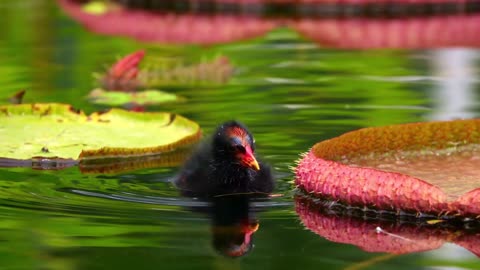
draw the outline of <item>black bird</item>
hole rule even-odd
[[[183,196],[206,197],[221,195],[239,193],[254,193],[266,195],[273,191],[274,185],[271,172],[270,167],[262,162],[258,162],[254,152],[255,151],[254,140],[252,135],[244,125],[236,121],[229,121],[219,126],[210,140],[202,144],[186,163],[173,183],[181,190]]]

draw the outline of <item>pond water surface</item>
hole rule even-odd
[[[152,111],[173,111],[198,122],[206,135],[225,120],[236,119],[246,124],[255,136],[258,154],[274,168],[277,187],[274,193],[282,195],[268,200],[252,202],[249,228],[253,248],[240,258],[232,259],[214,239],[222,222],[222,209],[212,210],[204,202],[181,197],[170,181],[178,171],[177,167],[143,169],[115,174],[82,174],[77,167],[56,171],[45,171],[28,168],[0,168],[0,269],[185,269],[480,269],[480,262],[475,254],[455,244],[440,241],[437,249],[400,255],[364,251],[357,246],[330,241],[305,228],[295,209],[291,166],[315,143],[358,128],[429,120],[480,117],[479,64],[480,50],[473,48],[343,50],[327,48],[301,37],[298,33],[283,26],[257,38],[219,45],[199,46],[160,45],[138,42],[128,38],[105,36],[88,31],[65,14],[54,1],[34,0],[17,1],[5,0],[0,3],[2,30],[0,34],[0,100],[5,104],[9,96],[21,89],[27,90],[24,102],[55,102],[68,103],[87,112],[106,109],[89,102],[85,97],[96,84],[91,73],[104,71],[107,65],[122,55],[141,49],[163,58],[176,58],[193,63],[220,55],[227,57],[235,68],[233,77],[224,85],[200,86],[178,83],[161,89],[186,97],[185,102],[147,108]],[[353,232],[340,226],[337,234],[347,236]]]

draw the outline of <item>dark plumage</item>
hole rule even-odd
[[[183,195],[190,196],[206,197],[224,194],[237,193],[262,193],[264,194],[272,192],[274,185],[271,174],[270,167],[264,163],[258,162],[254,152],[254,140],[252,136],[245,126],[236,121],[229,121],[218,127],[211,139],[201,145],[186,163],[175,180],[175,185],[181,190]]]

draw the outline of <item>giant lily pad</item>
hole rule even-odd
[[[213,44],[237,41],[262,35],[278,27],[286,25],[323,46],[346,48],[431,48],[457,46],[478,46],[480,42],[478,27],[480,19],[475,5],[465,5],[462,1],[426,0],[421,1],[399,0],[392,1],[376,0],[357,0],[337,1],[315,0],[302,1],[288,0],[256,0],[242,1],[220,0],[214,1],[218,6],[213,5],[208,1],[184,1],[178,5],[156,5],[153,11],[148,1],[117,3],[121,1],[107,1],[103,2],[93,1],[59,0],[60,6],[73,18],[92,31],[103,34],[126,36],[149,42],[196,44]],[[228,6],[228,11],[218,7],[223,5]],[[271,12],[279,10],[283,12]]]
[[[476,217],[480,215],[480,119],[439,122],[415,123],[382,127],[360,129],[335,138],[317,143],[301,160],[296,169],[296,183],[300,189],[317,196],[351,205],[372,207],[376,209],[436,214],[442,216],[457,215],[467,217]]]
[[[162,12],[146,11],[139,9],[130,9],[122,5],[113,3],[113,1],[99,2],[93,4],[74,0],[58,0],[61,7],[66,13],[93,32],[109,35],[117,35],[131,37],[142,41],[181,44],[198,44],[207,45],[242,40],[259,36],[267,32],[276,26],[275,22],[249,16],[230,16],[226,14],[217,14],[212,17],[195,14],[188,14],[176,15],[169,12]]]
[[[136,157],[169,153],[191,144],[200,138],[200,130],[197,124],[179,115],[168,113],[139,113],[116,109],[112,109],[104,113],[97,112],[87,116],[83,112],[74,110],[69,104],[52,104],[28,104],[0,106],[0,157],[5,158],[19,160],[39,159],[38,156],[48,159],[52,158],[77,159],[81,162],[97,159]]]
[[[404,14],[404,17],[391,19],[379,18],[348,18],[310,19],[306,18],[291,23],[291,26],[306,37],[326,47],[365,49],[380,48],[409,48],[413,49],[424,48],[436,48],[460,46],[470,46],[475,47],[480,45],[480,39],[478,33],[478,26],[480,22],[480,16],[462,13],[443,16],[430,16],[416,17],[411,14]],[[470,31],[462,31],[462,29],[477,29]],[[422,7],[418,6],[415,10],[419,10]],[[428,1],[421,1],[423,5]],[[381,2],[384,6],[387,3]],[[439,31],[443,34],[438,35]]]

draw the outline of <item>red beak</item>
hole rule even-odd
[[[252,151],[250,146],[246,145],[248,146],[245,146],[245,153],[242,158],[242,164],[247,167],[257,171],[260,170],[260,167]]]

